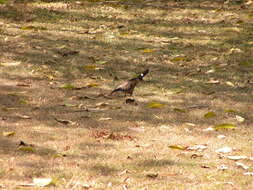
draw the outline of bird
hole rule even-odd
[[[126,97],[126,94],[130,94],[132,96],[134,90],[137,84],[141,81],[143,81],[144,76],[148,74],[149,73],[149,69],[147,69],[144,71],[136,77],[124,82],[124,83],[121,84],[116,87],[110,94],[111,95],[116,92],[117,92],[121,91],[125,93],[125,95]]]

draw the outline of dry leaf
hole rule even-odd
[[[219,84],[221,82],[218,80],[212,79],[207,82],[209,84]]]
[[[18,149],[18,150],[26,152],[35,152],[35,149],[33,147],[29,146],[20,146]]]
[[[24,119],[31,119],[31,117],[26,115],[17,115],[19,118]]]
[[[118,173],[119,176],[121,176],[125,174],[130,173],[126,168],[124,171],[123,169],[123,171]]]
[[[219,139],[223,139],[227,136],[223,135],[218,135],[217,138]]]
[[[232,82],[228,81],[226,83],[228,86],[235,87],[235,86]]]
[[[66,124],[73,125],[77,123],[70,120],[66,120],[55,118],[56,121],[63,124],[68,125]]]
[[[145,50],[141,50],[145,53],[151,53],[155,51],[152,49],[143,49]]]
[[[216,130],[212,127],[208,127],[208,128],[202,130],[206,132],[208,131],[212,131]]]
[[[211,69],[205,72],[207,74],[214,73],[216,71],[213,69]]]
[[[226,129],[234,129],[237,127],[235,125],[227,123],[223,123],[225,124],[220,124],[215,126],[214,128],[215,130]]]
[[[128,190],[127,184],[126,186],[125,184],[121,187],[123,187],[123,190]]]
[[[180,145],[169,145],[169,148],[174,149],[181,150],[185,150],[187,148]]]
[[[246,121],[244,120],[246,119],[238,115],[236,115],[236,120],[241,123],[242,122]]]
[[[199,154],[192,154],[191,157],[191,159],[194,159],[198,157],[203,157],[205,155]]]
[[[175,108],[172,110],[182,113],[186,113],[186,110],[184,109],[179,108]]]
[[[64,84],[58,88],[66,89],[70,89],[69,90],[77,88],[73,85],[71,84]]]
[[[10,62],[0,63],[0,66],[17,66],[21,64],[21,62],[19,61],[17,62]]]
[[[253,176],[253,172],[247,172],[243,173],[243,175],[249,176]]]
[[[237,53],[241,53],[243,51],[241,49],[237,48],[231,48],[229,52],[229,54]]]
[[[249,157],[245,156],[227,156],[228,159],[235,160],[241,160],[246,159]]]
[[[235,163],[238,168],[241,168],[245,170],[249,169],[249,166],[246,165],[240,162],[237,162]]]
[[[105,118],[103,118],[103,117],[98,120],[100,121],[104,121],[111,120],[113,119],[109,117]]]
[[[218,153],[229,153],[233,151],[234,150],[230,147],[223,147],[221,148],[216,150],[215,152]]]
[[[85,86],[90,87],[95,87],[99,85],[96,83],[90,83]]]
[[[50,185],[52,183],[52,179],[50,178],[34,178],[33,180],[33,184],[40,187],[44,187]]]
[[[84,68],[88,70],[98,70],[99,68],[97,66],[93,65],[85,65]]]
[[[207,145],[193,145],[195,146],[190,146],[186,148],[186,150],[191,151],[202,151],[206,149],[207,149]]]
[[[194,127],[195,125],[196,127],[196,124],[187,122],[186,124],[185,122],[186,125]]]
[[[205,165],[201,165],[201,169],[202,168],[208,169],[212,167]]]
[[[8,132],[3,132],[3,136],[7,137],[12,136],[16,135],[15,134],[15,132],[14,131],[10,131]]]
[[[150,108],[160,108],[164,106],[165,105],[158,102],[151,102],[147,104],[147,107]]]
[[[157,178],[158,177],[158,173],[150,173],[145,175],[147,176],[145,177],[152,178]]]
[[[215,113],[211,111],[212,112],[206,112],[208,113],[204,114],[204,118],[212,118],[216,116],[216,114]]]
[[[27,26],[23,26],[19,29],[24,30],[47,30],[47,28],[40,26],[35,26],[29,25]]]
[[[96,107],[105,107],[109,105],[108,103],[104,102],[100,102],[96,104]]]
[[[179,56],[172,58],[171,61],[177,61],[175,62],[181,61],[185,61],[186,59],[187,58],[180,56]]]

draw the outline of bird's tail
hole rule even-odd
[[[109,95],[111,95],[116,92],[121,91],[123,90],[121,88],[117,88],[113,90]]]
[[[137,78],[139,78],[141,81],[144,77],[144,76],[148,74],[149,73],[149,69],[146,69],[145,71],[140,74],[139,74]]]

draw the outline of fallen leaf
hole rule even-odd
[[[208,113],[204,114],[204,118],[212,118],[216,116],[216,114],[215,113],[211,111],[212,112],[206,112]]]
[[[147,107],[150,108],[160,108],[164,106],[165,105],[158,102],[151,102],[147,104]]]
[[[125,174],[130,173],[127,169],[124,170],[118,173],[119,176],[121,176]]]
[[[179,56],[172,58],[171,61],[176,61],[177,62],[181,61],[185,61],[186,59],[187,58],[180,56]]]
[[[186,110],[181,108],[174,108],[173,110],[177,112],[184,113],[186,113]]]
[[[17,66],[21,64],[21,62],[19,61],[15,62],[8,62],[0,63],[0,66]]]
[[[7,137],[12,136],[16,135],[15,134],[15,132],[14,131],[10,131],[8,132],[3,132],[3,136]]]
[[[241,160],[246,159],[249,157],[245,156],[227,156],[228,159],[235,160]]]
[[[227,123],[223,123],[225,124],[220,124],[215,126],[214,128],[215,130],[226,129],[234,129],[237,127],[235,125]]]
[[[179,145],[169,145],[168,147],[172,149],[183,150],[185,150],[187,148]]]
[[[31,119],[31,117],[26,115],[18,115],[16,116],[22,119]]]
[[[76,88],[74,85],[70,84],[62,84],[64,85],[60,86],[60,88],[65,89],[71,90]]]
[[[93,65],[85,65],[84,68],[88,70],[95,70],[99,69],[97,66]]]
[[[96,104],[96,107],[104,107],[109,106],[109,104],[105,102],[100,102]]]
[[[213,69],[211,69],[205,72],[207,74],[214,73],[216,71]]]
[[[31,84],[27,83],[19,83],[15,86],[27,87],[31,87]]]
[[[52,183],[52,179],[50,178],[34,178],[33,180],[33,184],[40,187],[44,187],[50,185]]]
[[[88,99],[95,100],[97,99],[89,96],[78,96],[77,99],[81,100],[84,99]]]
[[[96,83],[88,83],[90,84],[85,85],[90,88],[91,87],[95,87],[99,85]]]
[[[92,132],[91,136],[95,138],[101,138],[115,140],[135,140],[136,138],[132,136],[125,134],[117,133],[115,132],[111,132],[102,130],[100,131],[96,131]]]
[[[77,104],[66,103],[61,106],[70,107],[75,107],[76,105]]]
[[[128,188],[126,184],[125,184],[122,186],[123,190],[128,190]]]
[[[28,104],[28,102],[26,100],[22,99],[21,100],[20,98],[19,103],[25,105],[23,104]]]
[[[219,84],[221,82],[218,80],[212,79],[208,81],[207,84]]]
[[[242,117],[238,115],[236,115],[236,120],[241,123],[245,121],[245,118]]]
[[[186,124],[185,122],[186,125],[194,127],[195,125],[196,127],[196,124],[187,122]]]
[[[186,150],[191,151],[202,151],[206,149],[207,149],[207,145],[193,145],[195,146],[190,146],[186,148]]]
[[[111,120],[113,119],[109,117],[105,118],[101,117],[103,118],[99,118],[99,121],[104,121]]]
[[[232,48],[229,50],[229,54],[237,53],[241,53],[243,51],[241,49],[237,48]]]
[[[243,173],[243,175],[249,176],[253,176],[253,172],[247,172]]]
[[[155,51],[152,49],[143,49],[142,52],[147,53],[151,53]]]
[[[29,146],[20,146],[18,149],[18,150],[26,152],[35,152],[35,149],[33,147]]]
[[[238,168],[241,168],[245,170],[249,169],[249,166],[246,165],[240,162],[237,162],[235,163]]]
[[[235,86],[232,82],[228,81],[226,83],[228,86],[235,87]]]
[[[234,150],[230,147],[223,147],[218,149],[214,152],[219,153],[229,153],[233,151]]]
[[[47,30],[47,28],[39,26],[34,26],[31,25],[27,26],[23,26],[19,29],[24,30]]]
[[[201,169],[202,168],[208,169],[212,167],[205,165],[201,165]]]
[[[206,132],[208,131],[212,131],[216,130],[212,127],[208,127],[208,128],[202,130]]]
[[[152,178],[157,178],[158,177],[158,173],[150,173],[145,175],[147,176],[145,177]]]
[[[218,135],[217,138],[219,139],[223,139],[227,136],[223,135]]]
[[[199,154],[192,154],[191,157],[191,159],[194,159],[198,157],[203,157],[205,155]]]
[[[77,123],[70,120],[66,120],[62,119],[54,118],[57,122],[67,125],[67,124],[72,125],[73,125]]]

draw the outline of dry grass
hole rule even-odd
[[[1,75],[0,120],[1,132],[14,131],[16,135],[8,137],[0,136],[1,189],[25,189],[20,184],[29,183],[36,177],[52,177],[54,185],[44,188],[49,189],[196,189],[249,189],[253,188],[252,177],[243,175],[244,170],[236,166],[234,162],[215,153],[216,149],[227,145],[236,149],[230,154],[253,156],[252,147],[252,107],[252,70],[252,6],[233,2],[226,4],[217,1],[155,1],[109,1],[58,1],[54,3],[36,2],[26,4],[0,5],[0,71]],[[134,96],[138,106],[125,104],[125,98],[121,97],[106,98],[98,95],[107,93],[119,82],[133,76],[147,67],[151,70],[144,83],[136,89]],[[207,144],[207,150],[199,152],[170,149],[168,145],[192,146],[198,144]],[[238,127],[234,130],[204,132],[203,129],[222,123],[232,123]],[[81,87],[94,83],[98,86],[77,90],[57,88],[65,83]],[[21,140],[34,146],[26,151],[18,150],[18,145]],[[148,108],[146,104],[153,101],[166,105],[157,109]],[[209,111],[215,112],[217,116],[207,119],[202,116]],[[79,51],[77,55],[62,56],[62,52],[73,51]],[[250,167],[248,171],[253,171],[251,160],[243,160],[242,162]],[[222,171],[216,168],[223,164],[229,166],[228,170]],[[66,125],[59,122],[54,118],[73,121]],[[238,122],[236,115],[246,118],[244,122]],[[221,134],[225,135],[224,140],[216,137]],[[34,186],[29,189],[40,189]],[[209,83],[216,80],[217,84]]]

